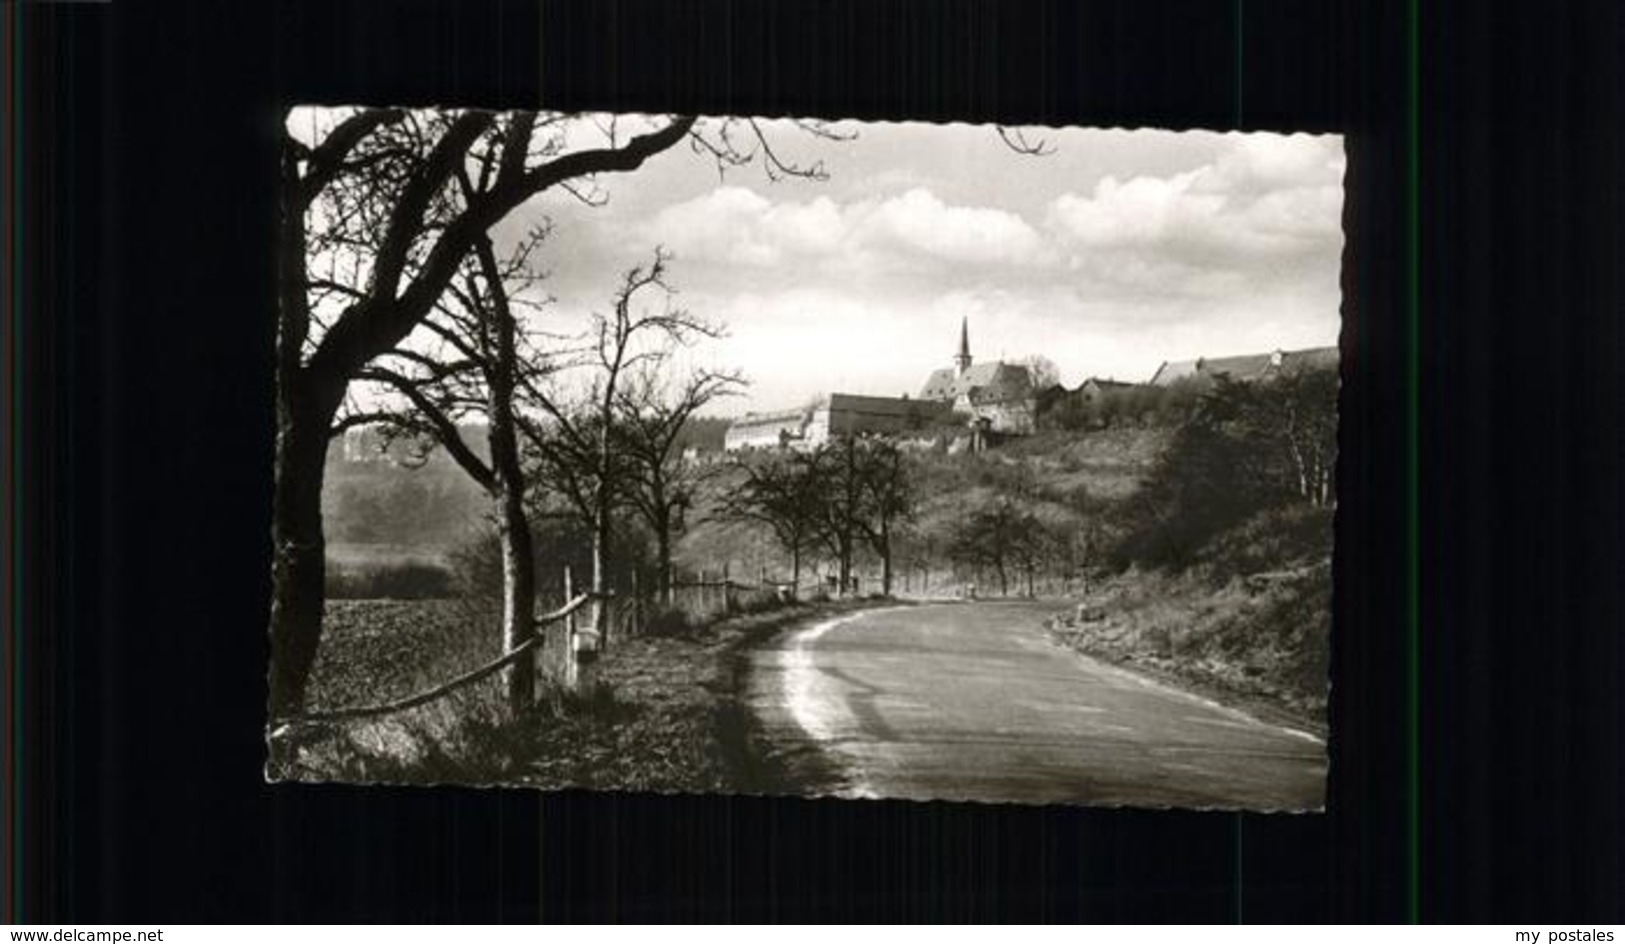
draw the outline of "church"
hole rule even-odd
[[[954,412],[970,416],[994,432],[1009,434],[1025,434],[1033,432],[1037,392],[1028,368],[1018,364],[1007,364],[1001,361],[974,365],[968,338],[968,318],[962,321],[958,352],[953,359],[955,366],[932,371],[919,395],[920,400],[950,404]]]
[[[953,414],[969,420],[973,443],[984,443],[984,433],[1023,435],[1033,432],[1037,396],[1027,367],[1002,363],[973,364],[968,338],[968,321],[962,321],[959,348],[953,367],[936,370],[928,378],[918,398],[884,397],[838,393],[822,395],[803,408],[748,414],[734,421],[725,433],[724,450],[729,452],[764,449],[811,449],[840,437],[869,435],[918,436]]]

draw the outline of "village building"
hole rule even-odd
[[[749,413],[733,422],[726,431],[724,438],[724,449],[728,452],[757,449],[780,449],[801,443],[811,417],[811,411],[805,408],[763,413]]]
[[[1337,368],[1339,352],[1336,346],[1287,351],[1278,350],[1268,353],[1164,362],[1149,381],[1152,386],[1167,387],[1182,381],[1199,383],[1210,382],[1221,376],[1240,382],[1250,383],[1297,372]]]
[[[1137,390],[1145,389],[1146,385],[1120,381],[1108,378],[1090,377],[1071,390],[1058,383],[1039,392],[1036,399],[1037,415],[1041,424],[1057,422],[1056,417],[1065,417],[1057,421],[1063,424],[1082,422],[1081,417],[1092,417],[1088,422],[1100,423],[1101,411],[1110,408],[1110,403],[1115,397],[1120,403],[1125,396]]]
[[[1025,434],[1033,431],[1037,394],[1029,371],[1025,366],[999,361],[974,365],[968,342],[968,321],[962,321],[959,349],[952,368],[937,369],[929,375],[918,399],[925,401],[951,404],[952,410],[979,421],[986,428],[1001,434]]]
[[[1099,402],[1103,398],[1113,394],[1124,393],[1143,385],[1133,383],[1092,377],[1082,383],[1073,393],[1085,404],[1091,404]]]
[[[973,364],[968,345],[968,323],[962,321],[959,352],[954,359],[954,367],[935,370],[927,379],[919,397],[883,397],[831,392],[803,408],[763,413],[749,413],[734,422],[725,433],[724,447],[727,452],[756,449],[813,449],[839,437],[871,435],[898,436],[926,432],[956,414],[964,419],[963,428],[974,443],[985,443],[991,434],[1019,435],[1033,432],[1037,410],[1037,396],[1029,370],[1025,366],[1000,362]]]
[[[812,449],[842,437],[872,435],[901,435],[926,429],[948,412],[948,404],[916,400],[906,397],[881,397],[839,393],[832,393],[819,398],[807,408],[748,415],[736,421],[726,432],[724,447],[729,452],[753,449]]]
[[[898,398],[833,393],[816,403],[805,431],[805,444],[810,447],[816,447],[834,438],[867,435],[895,435],[923,430],[940,419],[948,411],[945,404],[902,397]]]

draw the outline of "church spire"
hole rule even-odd
[[[956,368],[956,376],[962,376],[968,369],[972,362],[968,341],[968,316],[962,319],[959,353],[955,356],[954,361]]]

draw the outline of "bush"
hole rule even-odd
[[[1216,536],[1200,553],[1214,583],[1222,584],[1239,577],[1288,570],[1321,563],[1329,559],[1333,545],[1333,509],[1294,504],[1288,506],[1265,509],[1233,528]]]
[[[1121,538],[1107,555],[1115,569],[1122,570],[1137,564],[1173,572],[1181,571],[1193,563],[1202,547],[1218,534],[1272,502],[1275,496],[1261,495],[1244,474],[1247,457],[1242,446],[1207,424],[1193,423],[1180,428],[1152,470],[1143,488],[1127,503],[1120,515]]]

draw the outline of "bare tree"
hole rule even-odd
[[[808,456],[821,490],[821,501],[817,504],[818,537],[822,545],[836,561],[842,595],[850,592],[853,555],[861,532],[864,492],[860,468],[858,443],[855,437],[844,436],[825,443]]]
[[[648,364],[624,387],[618,403],[616,430],[618,450],[628,461],[630,475],[627,497],[654,536],[656,544],[660,600],[671,603],[672,539],[687,509],[693,508],[698,487],[716,469],[685,460],[676,447],[685,427],[695,412],[717,399],[737,393],[744,385],[744,378],[736,372],[697,369],[673,384],[662,379],[661,365]]]
[[[634,171],[652,156],[685,142],[712,158],[720,172],[758,160],[771,176],[823,177],[822,165],[803,166],[780,159],[757,122],[726,119],[702,122],[691,116],[641,119],[640,132],[626,135],[616,119],[598,123],[593,146],[581,146],[581,126],[594,123],[578,116],[530,112],[502,115],[475,111],[417,112],[398,109],[356,109],[306,133],[285,120],[281,139],[276,429],[273,555],[271,717],[297,714],[321,638],[325,549],[320,500],[328,439],[365,419],[359,414],[339,420],[349,385],[367,365],[398,348],[436,307],[475,246],[494,225],[536,194],[558,187],[591,204],[604,201],[598,175]],[[819,122],[796,123],[819,138],[845,137]],[[472,187],[459,187],[459,173],[469,174]]]
[[[799,593],[799,581],[805,552],[813,547],[820,529],[824,484],[819,478],[817,465],[804,454],[777,453],[764,457],[741,456],[731,464],[740,481],[725,494],[717,517],[726,520],[753,522],[768,526],[791,561],[792,594]]]
[[[1033,391],[1042,391],[1057,385],[1060,381],[1059,369],[1051,359],[1044,355],[1031,355],[1018,362],[1028,370]]]
[[[529,295],[541,276],[531,266],[532,255],[547,235],[546,226],[533,228],[506,259],[499,260],[490,239],[481,236],[459,276],[448,283],[447,294],[423,323],[415,344],[399,346],[357,372],[357,380],[377,384],[395,396],[382,407],[352,412],[345,419],[377,421],[390,436],[410,435],[420,442],[443,450],[492,498],[502,559],[502,635],[504,648],[511,651],[534,634],[535,554],[525,503],[527,488],[519,445],[515,396],[522,382],[532,382],[544,363],[514,309],[539,307],[546,301]],[[518,713],[534,701],[534,660],[520,660],[505,671],[510,709]],[[486,425],[487,457],[482,457],[464,440],[463,427],[473,421]]]
[[[566,366],[573,373],[587,373],[586,397],[573,403],[566,393],[534,384],[527,389],[530,400],[550,422],[544,424],[523,419],[520,424],[571,502],[589,522],[593,536],[593,630],[602,642],[607,626],[607,576],[616,498],[634,493],[631,457],[616,449],[618,424],[628,380],[664,362],[672,346],[687,344],[700,337],[718,337],[719,329],[672,303],[673,291],[665,279],[670,255],[658,247],[650,263],[628,269],[614,295],[610,312],[596,314],[582,353]],[[643,305],[643,296],[652,294],[660,298],[656,306]]]
[[[1281,442],[1288,457],[1298,495],[1313,506],[1330,506],[1335,501],[1334,480],[1337,440],[1337,402],[1339,379],[1335,369],[1290,372],[1274,381],[1274,396],[1270,401]]]
[[[893,584],[893,534],[899,523],[907,519],[913,510],[914,494],[903,453],[892,440],[881,438],[863,440],[857,451],[855,472],[859,489],[859,509],[854,522],[882,563],[882,592],[890,596]]]
[[[1029,592],[1032,584],[1032,574],[1039,560],[1039,539],[1042,529],[1035,516],[1019,507],[1006,497],[996,504],[973,511],[955,524],[948,550],[950,558],[978,574],[990,567],[998,577],[1001,596],[1008,595],[1011,566],[1019,566],[1027,576]]]

